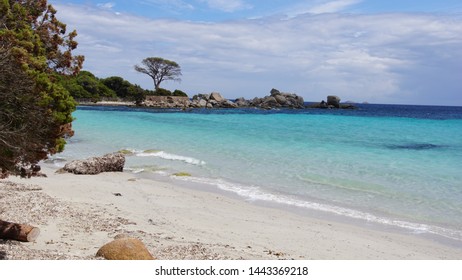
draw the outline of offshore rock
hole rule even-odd
[[[216,92],[212,92],[210,95],[210,99],[209,97],[210,100],[214,100],[218,102],[219,103],[225,101],[225,98],[222,97],[220,93]]]
[[[324,109],[357,109],[357,108],[354,104],[348,103],[344,103],[340,104],[340,100],[342,100],[337,96],[328,96],[328,103],[323,100],[319,103],[315,103],[308,106],[311,108]]]
[[[194,96],[190,105],[190,107],[197,108],[206,108],[210,109],[215,108],[237,108],[238,106],[233,102],[224,98],[220,93],[216,92],[212,92],[211,94],[199,94]]]
[[[332,106],[336,108],[340,108],[340,103],[341,99],[337,96],[332,96],[332,95],[327,97],[327,106]]]
[[[125,158],[124,154],[120,153],[114,153],[112,154],[108,154],[101,157],[94,157],[84,160],[76,160],[69,163],[64,166],[63,170],[67,172],[82,175],[95,175],[104,172],[122,172],[124,167],[125,162]]]
[[[139,240],[134,238],[127,238],[123,237],[116,239],[100,248],[96,254],[97,257],[102,257],[108,260],[153,260],[155,259],[147,249],[145,245]]]
[[[267,96],[269,97],[265,97],[263,102],[261,103],[259,107],[266,109],[268,109],[283,106],[278,103],[276,98],[272,96]]]
[[[200,94],[194,95],[190,101],[188,97],[166,96],[148,96],[143,104],[148,107],[163,108],[180,108],[184,109],[189,108],[206,108],[210,109],[215,108],[231,108],[254,107],[265,109],[281,108],[286,108],[301,109],[305,108],[303,97],[294,94],[281,92],[276,89],[272,89],[269,96],[261,98],[257,97],[251,100],[247,100],[244,98],[237,98],[234,102],[224,98],[219,92],[213,92],[209,94]]]
[[[235,105],[238,107],[246,107],[250,105],[250,104],[251,103],[244,98],[242,97],[235,100]]]
[[[272,89],[270,93],[272,95],[261,98],[255,98],[248,103],[253,106],[265,109],[280,108],[280,107],[287,108],[300,109],[305,108],[304,101],[303,97],[299,96],[295,94],[287,93],[283,93],[276,89]]]

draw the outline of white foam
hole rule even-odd
[[[134,174],[138,174],[143,172],[146,170],[143,168],[124,168],[124,171],[126,171],[130,172]]]
[[[181,155],[172,154],[162,151],[155,151],[151,152],[141,151],[131,150],[129,151],[133,151],[134,154],[139,157],[155,157],[165,159],[167,160],[180,161],[190,164],[195,165],[205,165],[206,163],[204,161],[190,157],[181,156]]]
[[[254,186],[246,186],[225,181],[221,179],[213,179],[193,177],[175,177],[176,179],[215,186],[222,190],[234,193],[248,200],[255,201],[263,201],[277,203],[313,210],[320,211],[333,214],[380,224],[389,226],[393,226],[409,230],[417,234],[426,233],[434,234],[455,240],[462,241],[462,231],[454,230],[441,227],[392,219],[383,217],[379,217],[372,214],[356,210],[346,208],[338,206],[300,200],[287,196],[274,194],[262,191],[260,187]]]

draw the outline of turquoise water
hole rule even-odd
[[[93,156],[125,149],[132,151],[133,155],[127,157],[126,171],[167,177],[178,172],[187,172],[193,176],[173,179],[204,184],[252,201],[268,202],[308,211],[316,211],[359,221],[399,228],[418,234],[431,234],[462,242],[462,109],[452,108],[377,106],[371,105],[356,111],[328,111],[312,110],[290,111],[228,110],[180,112],[139,110],[123,108],[81,107],[75,113],[74,127],[76,134],[69,142],[64,153],[57,156],[68,160]]]

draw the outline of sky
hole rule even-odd
[[[130,1],[48,0],[58,11],[57,18],[67,24],[69,30],[77,29],[79,45],[75,53],[86,55],[84,70],[90,71],[100,78],[119,76],[146,89],[154,89],[151,77],[134,71],[134,66],[147,57],[160,57],[177,62],[182,68],[181,82],[166,81],[160,86],[170,90],[179,89],[191,96],[200,93],[219,92],[228,99],[243,97],[248,99],[269,95],[272,88],[300,95],[307,101],[322,101],[329,95],[337,95],[344,101],[390,104],[447,105],[462,106],[462,1],[456,0],[240,0],[139,0]]]

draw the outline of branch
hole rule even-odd
[[[10,239],[25,242],[34,242],[37,238],[40,233],[40,229],[29,225],[13,223],[7,222],[0,220],[0,239]]]

